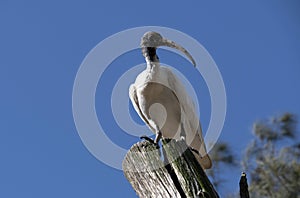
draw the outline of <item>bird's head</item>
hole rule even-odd
[[[189,52],[184,48],[173,41],[167,39],[162,37],[159,33],[151,31],[150,32],[146,32],[141,39],[141,46],[143,55],[145,58],[149,58],[151,61],[155,61],[159,59],[158,58],[156,54],[156,49],[160,46],[165,46],[169,47],[174,48],[184,53],[190,60],[195,67],[196,65],[196,64],[193,58]]]

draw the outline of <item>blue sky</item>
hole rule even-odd
[[[83,144],[76,130],[72,114],[72,92],[74,80],[80,64],[91,49],[108,36],[129,28],[148,25],[163,26],[179,30],[195,38],[207,49],[216,62],[223,77],[227,93],[227,115],[220,141],[228,141],[235,154],[240,157],[244,148],[251,138],[251,124],[258,119],[288,111],[300,115],[300,95],[299,91],[300,79],[300,31],[299,2],[295,0],[282,1],[276,0],[243,2],[235,0],[221,2],[193,1],[189,2],[143,1],[76,1],[15,1],[1,0],[0,5],[0,54],[1,126],[0,153],[1,157],[0,170],[0,197],[134,197],[135,193],[121,172],[100,162],[90,154]],[[107,115],[102,122],[111,127],[112,134],[107,134],[113,141],[125,148],[129,148],[138,138],[123,134],[112,118],[110,108],[104,109],[107,99],[102,100],[101,89],[109,91],[111,84],[97,87],[96,101],[97,113]],[[122,65],[127,68],[143,62],[141,53],[136,50],[121,57],[112,64],[106,75],[114,79],[122,74]],[[203,95],[203,103],[201,107],[201,120],[205,130],[209,121],[209,96],[204,84],[198,91]],[[229,188],[232,192],[237,189],[240,171],[237,167],[227,178],[230,182]],[[161,55],[167,64],[176,60],[184,62],[174,54],[162,50]],[[192,75],[188,68],[185,75]]]

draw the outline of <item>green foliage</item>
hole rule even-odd
[[[237,165],[236,160],[233,155],[232,152],[227,143],[221,142],[222,143],[217,143],[214,147],[210,152],[210,155],[211,159],[213,162],[214,163],[213,168],[208,170],[207,173],[210,177],[213,184],[216,188],[220,185],[225,181],[221,176],[221,166],[225,165],[226,166],[233,166]]]
[[[300,198],[300,143],[297,137],[297,120],[295,115],[288,113],[270,119],[257,121],[253,125],[253,133],[254,137],[246,149],[242,163],[242,169],[246,172],[249,177],[249,185],[250,197],[254,198],[258,197],[263,198]],[[237,165],[236,160],[229,147],[228,144],[223,142],[224,143],[218,143],[210,153],[214,166],[208,173],[208,174],[212,179],[213,184],[218,188],[223,182],[221,168],[233,166]],[[239,195],[233,193],[226,196],[227,198],[239,197]]]
[[[253,125],[253,133],[255,137],[251,144],[247,148],[245,157],[242,163],[244,168],[250,175],[251,181],[249,190],[252,197],[272,197],[277,198],[281,197],[290,198],[300,197],[300,150],[299,142],[297,142],[296,133],[296,120],[295,116],[289,113],[283,115],[269,120],[259,121]]]

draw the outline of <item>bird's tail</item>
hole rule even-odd
[[[212,162],[208,154],[204,155],[205,156],[200,156],[198,153],[194,152],[193,153],[195,157],[202,167],[204,169],[210,169],[212,166]]]
[[[199,124],[197,132],[193,138],[194,138],[190,144],[192,148],[199,152],[195,152],[195,150],[193,153],[196,158],[204,170],[205,169],[210,169],[212,166],[212,162],[207,152],[206,147],[203,136],[202,135],[202,131],[200,123]]]
[[[193,117],[193,119],[186,120],[188,119],[183,120],[184,125],[183,126],[183,131],[189,133],[185,133],[186,143],[193,149],[193,153],[197,160],[199,162],[203,169],[208,169],[212,167],[212,162],[206,150],[204,139],[202,134],[202,130],[201,125],[197,117]]]

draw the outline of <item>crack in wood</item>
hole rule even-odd
[[[211,184],[202,168],[183,140],[163,140],[163,147],[162,152],[164,161],[161,160],[160,151],[156,147],[156,146],[148,142],[139,142],[133,145],[124,158],[122,166],[124,174],[128,181],[129,181],[139,197],[184,197],[182,198],[191,197],[206,197],[217,198],[219,197],[212,184]]]

